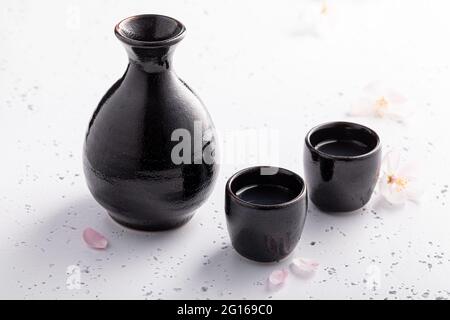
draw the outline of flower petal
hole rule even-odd
[[[270,285],[275,286],[279,286],[283,284],[288,276],[288,271],[284,269],[280,269],[282,270],[274,270],[270,275],[268,280]]]
[[[388,110],[383,113],[383,117],[387,119],[389,119],[399,123],[405,123],[406,121],[406,117],[403,113],[398,111],[399,110]]]
[[[422,184],[418,178],[409,178],[408,185],[408,187],[406,191],[407,194],[407,198],[412,201],[417,202],[419,201],[425,190],[423,183]]]
[[[370,117],[375,115],[373,104],[371,99],[367,97],[361,97],[360,99],[351,105],[350,111],[346,114],[349,116],[356,117]]]
[[[298,27],[299,34],[310,35],[315,37],[319,37],[325,35],[332,30],[335,20],[334,8],[324,1],[323,3],[316,2],[312,2],[308,4],[303,4],[300,11],[299,22],[299,29]]]
[[[304,277],[308,277],[315,273],[319,265],[319,263],[313,260],[304,258],[295,258],[290,265],[290,267],[293,273],[299,276]]]
[[[398,171],[398,169],[400,165],[400,161],[401,157],[399,152],[395,150],[392,150],[387,153],[382,161],[385,173],[390,174],[388,175],[393,174]]]
[[[383,91],[383,86],[381,82],[382,81],[377,80],[369,83],[363,88],[363,92],[366,94],[377,96],[381,94]]]
[[[393,103],[396,104],[402,104],[406,103],[407,99],[407,98],[400,93],[392,89],[389,89],[386,95],[388,100]]]
[[[401,123],[406,123],[408,118],[409,118],[413,115],[412,111],[405,106],[399,105],[395,105],[385,111],[384,116],[385,118]]]
[[[415,161],[411,161],[400,166],[397,171],[399,176],[407,177],[408,179],[409,180],[416,179],[422,176],[422,167],[423,167],[419,162]]]
[[[108,243],[107,239],[101,234],[95,230],[91,228],[86,228],[83,232],[83,238],[87,245],[95,249],[104,249],[107,247]]]

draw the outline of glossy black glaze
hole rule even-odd
[[[381,145],[378,135],[372,130],[359,124],[347,122],[333,122],[317,126],[310,131],[305,138],[304,157],[304,167],[305,177],[311,201],[321,210],[327,212],[345,212],[357,210],[365,205],[370,199],[378,178],[381,164]],[[326,141],[343,141],[342,150],[336,150],[336,145],[333,149],[333,154],[322,152],[320,146]],[[352,142],[356,143],[353,147],[349,146]],[[346,155],[345,148],[349,148]]]
[[[172,148],[180,142],[172,140],[172,134],[174,130],[182,128],[188,130],[192,137],[191,148],[191,159],[194,159],[194,127],[200,123],[200,148],[214,152],[216,147],[214,126],[207,111],[198,97],[175,73],[172,68],[172,57],[175,45],[184,37],[185,28],[180,22],[168,17],[157,15],[142,15],[125,19],[116,26],[115,31],[117,37],[124,45],[129,57],[129,65],[123,77],[115,83],[102,99],[90,122],[84,146],[84,169],[89,189],[97,201],[106,209],[113,219],[125,226],[142,230],[163,230],[178,227],[190,220],[194,212],[207,198],[211,191],[219,169],[215,162],[206,161],[200,156],[201,160],[191,164],[174,164],[171,158]]]
[[[241,171],[232,176],[226,184],[225,209],[228,228],[232,244],[236,251],[243,256],[249,259],[261,262],[270,262],[282,260],[291,253],[299,241],[306,218],[308,201],[305,182],[298,175],[285,169],[270,167],[252,167]],[[271,186],[262,192],[263,201],[255,201],[249,202],[242,199],[239,195],[240,190],[253,186]],[[273,197],[274,203],[270,204],[267,198],[271,196],[265,191],[280,187],[286,190],[289,201],[280,203],[280,196]],[[277,173],[272,175],[261,175],[261,168],[278,169]],[[252,194],[253,199],[256,194]]]

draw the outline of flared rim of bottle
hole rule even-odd
[[[126,44],[136,47],[162,47],[174,45],[183,39],[185,34],[186,28],[180,21],[168,16],[156,14],[143,14],[131,16],[120,21],[115,27],[115,34],[119,40]]]

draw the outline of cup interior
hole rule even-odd
[[[338,158],[348,158],[365,156],[371,153],[380,146],[380,141],[378,135],[371,129],[359,124],[347,122],[334,122],[321,125],[311,130],[307,137],[307,144],[319,152],[320,154]]]
[[[298,175],[288,170],[280,168],[274,168],[277,170],[271,170],[273,174],[262,174],[261,169],[266,167],[252,167],[239,172],[235,176],[231,178],[228,187],[231,194],[242,202],[256,206],[277,206],[285,204],[295,200],[303,195],[305,188],[305,183]]]

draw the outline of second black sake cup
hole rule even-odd
[[[362,208],[370,199],[378,179],[381,165],[381,146],[379,136],[371,129],[359,124],[348,122],[330,122],[318,126],[310,130],[305,139],[304,158],[304,171],[309,193],[310,199],[321,211],[330,212],[348,212]]]
[[[251,167],[238,172],[229,179],[226,185],[225,210],[228,229],[233,247],[240,254],[249,259],[260,262],[269,262],[278,261],[288,256],[296,246],[300,238],[306,218],[308,201],[306,185],[301,177],[288,170],[275,167]]]

